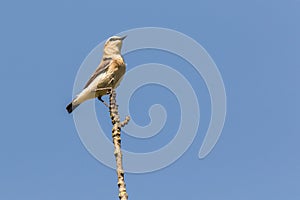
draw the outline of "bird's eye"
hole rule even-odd
[[[110,41],[115,41],[119,39],[117,38],[110,38],[109,42]]]

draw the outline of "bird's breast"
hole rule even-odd
[[[113,77],[114,77],[113,86],[111,87],[115,88],[118,87],[124,75],[126,70],[126,66],[123,60],[123,58],[120,62],[119,60],[118,62],[115,69]]]
[[[119,85],[121,80],[124,75],[126,70],[126,66],[123,59],[121,57],[117,59],[113,59],[108,68],[101,76],[101,78],[99,77],[98,81],[97,79],[98,88],[103,88],[110,87],[115,88]]]

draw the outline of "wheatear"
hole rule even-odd
[[[102,59],[99,65],[95,71],[86,84],[84,88],[73,100],[66,108],[69,114],[77,107],[82,103],[87,100],[98,97],[97,98],[106,105],[107,105],[102,99],[101,97],[109,93],[111,89],[118,87],[125,73],[126,67],[124,60],[121,54],[122,41],[127,37],[125,36],[121,37],[117,36],[114,36],[109,38],[106,42],[104,46]]]

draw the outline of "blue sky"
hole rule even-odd
[[[198,160],[198,152],[208,125],[210,116],[210,101],[204,82],[190,69],[188,64],[166,53],[148,50],[124,55],[129,69],[136,65],[151,62],[162,62],[179,70],[185,67],[185,76],[193,82],[198,92],[197,96],[201,101],[201,124],[194,142],[181,158],[167,168],[147,174],[126,174],[125,178],[130,199],[205,199],[209,200],[226,199],[298,199],[300,195],[299,125],[300,101],[299,87],[300,63],[299,53],[300,51],[299,0],[273,1],[239,1],[235,0],[221,1],[200,1],[176,3],[172,1],[124,2],[75,1],[67,0],[41,2],[43,1],[1,1],[0,6],[0,17],[1,27],[0,48],[1,123],[0,156],[1,160],[0,181],[0,199],[10,200],[25,199],[117,199],[116,172],[105,166],[91,156],[81,142],[76,130],[72,116],[66,113],[65,107],[71,98],[75,76],[83,60],[94,47],[112,35],[133,28],[151,26],[170,28],[181,32],[193,38],[207,50],[217,65],[222,75],[227,94],[227,118],[220,140],[207,158]],[[137,91],[132,101],[135,108],[132,117],[136,117],[136,122],[145,125],[150,121],[146,110],[154,103],[162,103],[170,114],[166,126],[159,135],[148,140],[140,140],[124,135],[123,140],[123,147],[132,151],[143,152],[157,149],[167,143],[172,137],[172,129],[177,126],[180,112],[176,109],[168,108],[170,98],[176,106],[176,99],[164,88],[147,86]],[[104,107],[96,102],[99,108],[98,117],[103,120],[105,130],[110,130],[109,116]],[[158,90],[163,92],[159,99],[156,95]]]

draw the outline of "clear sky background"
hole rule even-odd
[[[228,102],[226,123],[221,138],[209,156],[202,160],[198,160],[198,152],[208,125],[210,116],[210,106],[209,95],[201,78],[197,81],[194,72],[187,63],[175,62],[174,56],[158,51],[144,51],[124,55],[129,69],[139,64],[154,62],[167,64],[179,70],[184,69],[186,77],[191,79],[193,86],[199,90],[197,96],[201,101],[201,123],[199,131],[193,143],[183,156],[169,167],[148,174],[126,174],[125,178],[130,199],[204,199],[208,200],[299,199],[300,195],[300,122],[300,95],[299,90],[300,78],[300,4],[300,0],[270,1],[241,1],[237,0],[185,1],[178,3],[171,1],[80,1],[63,0],[43,1],[0,1],[0,57],[1,118],[0,161],[0,199],[7,200],[90,199],[117,199],[117,183],[115,171],[105,166],[91,156],[82,144],[76,131],[72,116],[66,113],[65,106],[71,99],[74,80],[80,65],[89,52],[102,41],[119,32],[133,28],[151,26],[170,28],[184,33],[193,38],[205,48],[214,60],[222,75],[226,89]],[[180,112],[176,109],[168,109],[169,100],[176,103],[176,99],[165,88],[146,86],[134,94],[131,106],[140,109],[134,109],[132,115],[136,122],[145,125],[150,122],[147,112],[150,104],[157,103],[165,105],[169,116],[166,126],[160,134],[148,140],[140,140],[124,135],[123,142],[124,148],[138,152],[146,152],[163,146],[173,137],[172,132],[177,126]],[[109,131],[111,127],[108,114],[104,107],[97,102],[99,109],[99,117],[105,122],[105,129]],[[157,91],[162,91],[164,95],[156,96]]]

